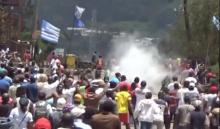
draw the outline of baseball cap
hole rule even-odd
[[[34,128],[35,129],[51,129],[52,128],[51,124],[49,120],[43,117],[41,118],[39,118],[36,122]]]

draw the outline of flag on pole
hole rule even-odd
[[[76,6],[75,11],[75,17],[78,19],[80,19],[82,15],[85,10],[86,9],[78,6]]]
[[[218,30],[220,30],[220,23],[219,18],[218,20],[216,16],[213,16],[212,19],[213,24],[217,27]]]
[[[42,20],[41,29],[41,38],[49,42],[56,43],[58,43],[59,38],[60,34],[60,29],[46,21],[47,20]]]

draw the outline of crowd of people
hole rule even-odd
[[[121,129],[124,125],[126,129],[134,128],[145,129],[155,128],[160,129],[218,129],[220,121],[219,117],[220,113],[220,93],[218,89],[218,84],[217,75],[213,72],[200,65],[197,70],[190,65],[186,65],[177,75],[173,75],[172,79],[165,79],[169,81],[163,81],[161,90],[157,93],[153,93],[148,86],[147,81],[143,78],[135,77],[133,82],[128,82],[126,76],[117,71],[114,76],[110,78],[101,76],[101,72],[104,68],[104,63],[101,55],[99,58],[93,57],[92,60],[94,67],[79,71],[65,68],[55,54],[51,60],[48,68],[40,68],[34,60],[29,59],[30,55],[25,61],[14,64],[13,60],[8,59],[7,53],[0,53],[0,129],[91,129]],[[179,77],[181,74],[181,80]]]

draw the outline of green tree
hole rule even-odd
[[[219,10],[218,1],[216,0],[190,0],[192,1],[188,1],[188,6],[189,24],[191,32],[191,40],[189,43],[187,39],[186,30],[184,24],[184,19],[183,15],[179,20],[178,24],[171,29],[170,32],[170,37],[169,41],[171,45],[170,46],[174,48],[178,48],[175,51],[181,53],[181,55],[186,56],[191,56],[190,54],[191,52],[194,57],[204,58],[202,59],[208,59],[207,56],[209,57],[209,63],[214,63],[218,61],[219,49],[219,35],[218,37],[219,32],[212,22],[212,16],[219,16]]]

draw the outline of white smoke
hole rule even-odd
[[[119,72],[127,77],[128,81],[131,82],[133,81],[135,77],[139,77],[141,82],[141,80],[143,80],[147,81],[148,86],[155,94],[159,91],[161,87],[161,83],[164,78],[168,73],[163,64],[164,57],[161,56],[158,51],[156,47],[152,43],[150,40],[147,40],[143,41],[143,39],[138,39],[138,35],[134,35],[130,36],[124,35],[113,39],[114,48],[112,52],[118,57],[119,57],[118,64],[119,62],[118,67],[116,67],[112,68],[112,71],[117,72]]]

